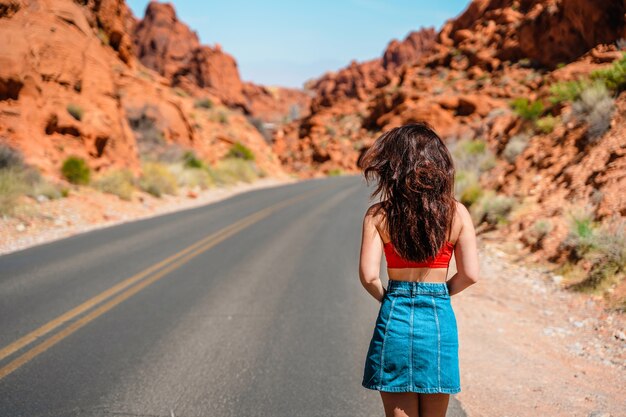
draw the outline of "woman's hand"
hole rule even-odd
[[[359,273],[361,283],[368,293],[369,293],[381,303],[384,296],[385,290],[380,279],[380,269],[383,247],[383,242],[376,226],[377,222],[374,212],[375,205],[369,208],[364,216],[360,256]]]

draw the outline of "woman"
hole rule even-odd
[[[427,123],[415,123],[393,129],[380,136],[362,158],[361,166],[367,183],[375,177],[377,186],[371,196],[379,195],[382,201],[371,206],[364,216],[359,272],[362,285],[381,305],[365,363],[362,385],[367,388],[380,391],[386,416],[445,417],[450,394],[460,392],[458,356],[458,340],[456,320],[449,298],[477,282],[479,271],[475,231],[468,210],[454,198],[454,167],[450,153],[443,142]],[[384,288],[379,276],[381,258],[384,251],[387,260],[388,286]],[[455,256],[457,272],[446,282],[452,252]]]

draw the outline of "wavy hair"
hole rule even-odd
[[[384,210],[390,238],[398,254],[407,260],[421,262],[437,255],[446,241],[456,209],[456,201],[454,197],[454,180],[455,170],[452,158],[445,144],[428,123],[420,122],[398,127],[383,133],[363,155],[360,163],[367,185],[373,180],[377,180],[377,185],[371,197],[381,196],[381,202],[376,211]]]

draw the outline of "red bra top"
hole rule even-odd
[[[423,267],[434,268],[447,268],[449,264],[454,248],[454,244],[448,241],[446,241],[441,249],[434,259],[430,258],[422,262],[416,262],[407,260],[401,257],[395,250],[391,241],[383,244],[388,268],[419,268]]]

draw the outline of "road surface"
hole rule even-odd
[[[364,358],[379,304],[361,288],[358,278],[358,259],[362,217],[369,203],[369,190],[361,177],[335,177],[252,191],[213,204],[97,230],[0,256],[0,417],[75,416],[161,416],[165,417],[226,416],[383,416],[379,393],[360,387]],[[458,403],[452,400],[448,416],[464,416]]]

